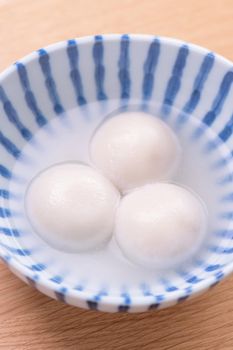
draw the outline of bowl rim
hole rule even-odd
[[[216,278],[213,274],[205,278],[197,284],[192,285],[192,290],[188,295],[186,289],[180,289],[169,292],[164,292],[165,297],[160,303],[161,305],[177,301],[182,297],[191,296],[202,293],[216,283]],[[161,39],[164,45],[178,47],[186,43],[190,49],[200,55],[203,56],[212,51],[195,44],[178,39],[169,37],[149,34],[132,34],[128,33],[130,40],[138,41],[149,42],[156,38]],[[24,266],[17,258],[11,256],[9,260],[5,258],[4,248],[0,246],[0,256],[12,272],[28,283],[27,279],[33,279],[35,275],[35,271],[30,271],[28,267]],[[62,286],[48,279],[41,273],[39,280],[36,280],[36,288],[38,289],[43,288],[43,293],[51,296],[50,290],[54,292],[53,298],[56,298],[55,294]],[[132,295],[131,301],[129,305],[130,309],[136,307],[142,307],[149,306],[156,302],[156,295],[152,294],[146,295],[142,293],[141,295]],[[95,293],[89,289],[79,290],[70,287],[66,296],[77,301],[92,301]],[[120,305],[124,305],[124,298],[120,295],[109,294],[103,297],[97,303],[102,306],[106,305],[106,307],[111,306],[119,307]],[[55,52],[64,49],[67,45],[67,39],[45,46],[44,49],[49,53]],[[0,85],[10,75],[15,71],[15,65],[14,63],[0,73]],[[233,261],[228,263],[221,268],[222,274],[217,281],[221,280],[233,272]],[[35,50],[18,60],[26,65],[39,57],[36,50]],[[119,42],[123,34],[119,33],[120,34],[101,34],[105,42]],[[73,38],[81,45],[92,44],[95,37],[95,35],[91,35],[87,36]],[[228,59],[214,52],[215,60],[224,65],[232,69],[233,63]],[[68,304],[78,306],[76,303],[67,301]]]

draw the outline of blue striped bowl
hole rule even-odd
[[[178,303],[209,288],[217,283],[233,270],[233,230],[229,229],[233,215],[231,204],[233,195],[230,190],[233,182],[233,172],[228,171],[232,155],[230,151],[228,156],[219,162],[222,176],[221,185],[227,194],[227,227],[223,227],[221,244],[182,274],[173,275],[171,278],[153,285],[144,281],[131,288],[120,286],[114,290],[108,285],[103,289],[98,283],[94,286],[82,281],[74,281],[67,278],[67,271],[50,269],[49,261],[43,261],[43,254],[35,254],[29,243],[25,244],[20,229],[12,225],[15,213],[10,209],[9,200],[16,200],[9,190],[9,181],[20,181],[12,169],[21,152],[22,148],[32,137],[35,132],[53,118],[58,117],[74,107],[84,105],[90,102],[114,99],[128,101],[132,100],[155,101],[163,106],[164,113],[169,114],[170,107],[176,107],[180,112],[180,121],[185,124],[187,115],[194,113],[196,118],[202,121],[204,128],[198,129],[196,137],[202,137],[204,132],[210,128],[216,133],[229,150],[233,150],[233,140],[231,136],[233,129],[233,70],[232,63],[221,57],[195,45],[172,39],[138,35],[107,35],[82,38],[59,43],[34,52],[17,62],[0,75],[0,117],[1,121],[0,142],[1,161],[0,166],[0,222],[0,254],[2,259],[17,276],[47,295],[72,305],[111,312],[122,311],[136,312],[161,308]],[[67,266],[68,271],[74,267]]]

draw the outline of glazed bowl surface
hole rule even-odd
[[[85,308],[111,312],[123,311],[138,312],[170,306],[200,293],[213,286],[233,270],[233,235],[232,227],[233,173],[232,169],[233,129],[233,68],[231,62],[218,55],[198,46],[173,39],[146,35],[99,35],[95,36],[73,39],[43,48],[19,60],[0,75],[0,158],[0,255],[3,260],[16,275],[46,295],[69,304]],[[172,113],[180,128],[185,129],[190,116],[194,117],[198,124],[190,142],[206,142],[206,156],[209,160],[211,156],[219,147],[223,150],[213,169],[220,195],[219,226],[213,229],[212,236],[207,248],[197,259],[179,271],[158,279],[153,277],[153,271],[148,272],[132,270],[130,265],[124,269],[124,262],[118,266],[117,261],[106,265],[106,258],[99,257],[98,253],[91,259],[84,257],[79,261],[49,247],[44,242],[35,240],[32,232],[20,225],[21,212],[18,208],[19,197],[24,195],[23,185],[25,174],[29,172],[31,165],[30,161],[21,157],[23,148],[29,143],[35,148],[40,147],[34,139],[34,135],[57,119],[69,134],[69,112],[79,107],[85,111],[87,124],[96,108],[103,108],[103,119],[109,115],[104,108],[118,105],[120,109],[133,104],[139,101],[143,111],[153,102],[161,109],[161,115],[167,121]],[[49,135],[54,148],[59,142],[59,133]],[[19,173],[14,165],[22,159],[24,172]],[[205,141],[208,133],[212,133],[212,141]],[[201,167],[195,176],[203,177]],[[65,160],[58,153],[57,162]],[[128,284],[127,277],[136,274]],[[18,188],[18,192],[12,192],[11,188]]]

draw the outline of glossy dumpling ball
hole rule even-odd
[[[119,192],[107,179],[98,172],[90,167],[79,163],[65,163],[53,166],[42,172],[33,179],[27,191],[25,201],[26,212],[31,225],[38,234],[53,247],[70,252],[82,251],[99,247],[105,243],[112,235],[116,209],[119,201]]]
[[[115,232],[116,241],[127,258],[133,262],[140,265],[151,268],[168,268],[173,267],[189,258],[200,248],[206,233],[206,210],[202,202],[196,195],[182,187],[173,184],[163,183],[156,183],[139,188],[126,195],[122,200],[117,212]]]
[[[101,125],[94,134],[90,147],[90,153],[93,163],[123,192],[142,185],[159,180],[164,180],[169,178],[173,173],[177,165],[180,154],[180,147],[177,138],[173,132],[163,121],[149,114],[141,112],[124,112],[110,118]]]

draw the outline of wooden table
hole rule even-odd
[[[0,268],[0,349],[13,350],[67,349],[88,350],[138,350],[233,350],[233,276],[224,281],[213,290],[198,298],[169,309],[142,314],[107,314],[87,311],[67,306],[52,300],[22,283],[1,263]],[[147,33],[177,37],[209,48],[233,60],[233,0],[194,0],[89,0],[0,0],[0,66],[1,70],[20,57],[36,49],[53,42],[84,35],[98,33]]]

